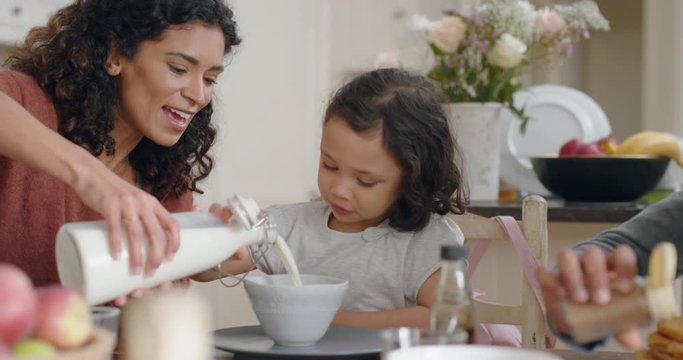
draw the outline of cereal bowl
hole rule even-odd
[[[309,346],[317,342],[327,331],[336,312],[340,307],[348,285],[346,280],[325,276],[301,274],[302,286],[294,286],[289,274],[281,274],[246,278],[244,284],[253,309],[265,333],[279,345],[286,346]]]

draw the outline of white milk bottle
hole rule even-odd
[[[162,283],[192,275],[208,269],[225,260],[235,253],[240,247],[253,244],[271,244],[278,239],[278,234],[270,225],[266,216],[253,199],[235,196],[227,202],[233,213],[233,218],[227,225],[211,213],[191,212],[173,214],[180,226],[180,247],[172,261],[164,261],[153,276],[147,277],[142,274],[135,275],[130,272],[126,233],[125,228],[121,230],[122,251],[119,260],[113,260],[110,254],[107,239],[107,224],[103,221],[65,223],[58,232],[56,243],[56,255],[59,277],[63,285],[81,291],[88,304],[92,305],[110,301],[137,288],[147,288],[156,286]]]

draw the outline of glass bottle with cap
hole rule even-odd
[[[440,278],[434,303],[431,309],[430,324],[431,330],[434,334],[442,336],[452,336],[459,332],[465,331],[468,336],[467,343],[474,343],[476,320],[476,314],[467,272],[467,266],[468,248],[462,246],[450,245],[441,247],[441,257]]]

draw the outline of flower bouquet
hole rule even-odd
[[[412,17],[411,32],[418,37],[420,43],[427,45],[428,66],[427,75],[441,86],[447,102],[495,102],[505,104],[521,121],[521,132],[524,133],[529,119],[522,108],[515,107],[512,96],[522,85],[519,76],[532,65],[554,66],[571,55],[576,43],[589,37],[592,30],[609,30],[609,23],[600,12],[596,3],[591,0],[581,0],[569,5],[559,5],[537,9],[526,0],[477,0],[468,13],[448,10],[443,18],[433,21],[419,15]],[[379,54],[375,67],[400,65],[399,54],[394,52]]]

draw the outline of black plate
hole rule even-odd
[[[321,340],[312,346],[298,347],[292,347],[276,345],[263,331],[260,326],[244,326],[218,330],[213,332],[214,347],[233,353],[236,360],[299,359],[348,359],[379,360],[382,347],[382,342],[378,330],[360,328],[331,326]]]

